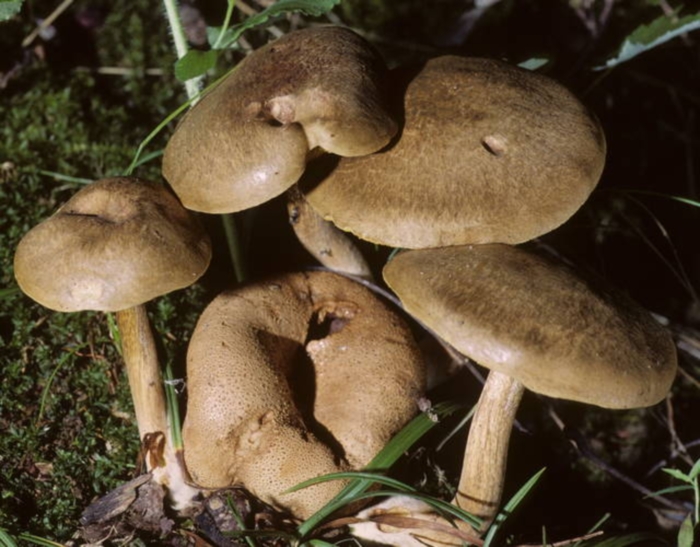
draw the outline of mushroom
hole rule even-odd
[[[47,308],[63,312],[87,310],[116,312],[116,320],[121,334],[123,355],[131,390],[140,439],[144,441],[151,434],[165,435],[168,430],[166,409],[157,354],[144,303],[158,296],[193,284],[207,269],[211,255],[210,240],[195,217],[183,208],[176,198],[161,185],[135,178],[117,177],[97,181],[81,189],[52,216],[29,231],[18,244],[14,259],[14,273],[20,288],[30,297]],[[157,462],[147,459],[149,468],[158,467]],[[159,454],[150,454],[157,460]]]
[[[345,156],[356,156],[374,152],[385,146],[396,132],[396,125],[384,105],[384,81],[386,69],[382,59],[364,39],[348,29],[333,26],[309,28],[288,34],[250,54],[228,77],[209,93],[184,117],[166,147],[163,160],[163,173],[186,208],[209,213],[235,212],[258,205],[280,194],[297,181],[305,170],[307,155],[315,149]]]
[[[604,165],[605,139],[598,122],[568,90],[550,78],[495,60],[446,56],[429,60],[416,74],[403,68],[392,76],[406,117],[399,137],[388,147],[376,154],[355,158],[340,158],[335,166],[324,165],[320,175],[304,177],[300,185],[312,207],[327,220],[365,240],[394,247],[417,248],[493,242],[521,243],[558,227],[580,207],[596,185]]]
[[[215,298],[200,317],[190,342],[187,358],[188,407],[183,429],[186,465],[196,483],[204,487],[219,488],[241,483],[258,497],[303,519],[309,516],[331,499],[343,485],[340,481],[322,483],[294,493],[285,491],[304,480],[335,471],[363,467],[418,410],[417,402],[425,387],[425,375],[420,354],[408,327],[366,288],[335,273],[317,272],[286,274],[224,293]]]
[[[546,395],[616,409],[626,409],[653,405],[663,399],[670,389],[677,369],[675,347],[670,334],[645,311],[629,299],[598,282],[582,280],[566,268],[521,249],[503,243],[445,248],[413,250],[401,253],[385,266],[384,278],[399,297],[408,312],[423,322],[460,352],[481,365],[491,369],[472,422],[457,493],[453,503],[489,523],[495,514],[501,499],[509,436],[519,402],[525,388]]]

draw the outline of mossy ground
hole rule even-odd
[[[136,474],[138,447],[126,380],[103,314],[58,314],[37,306],[19,292],[12,274],[12,255],[19,238],[80,188],[80,181],[124,173],[142,139],[185,98],[182,86],[172,75],[174,56],[160,3],[117,1],[77,2],[57,20],[53,39],[37,39],[25,52],[18,44],[32,31],[34,18],[47,16],[55,6],[53,2],[27,2],[20,17],[0,25],[0,70],[6,78],[0,93],[0,378],[0,528],[66,541],[75,533],[77,518],[88,503]],[[428,2],[343,1],[335,15],[367,32],[393,64],[446,52],[504,57],[516,62],[541,55],[553,60],[545,71],[573,88],[601,119],[609,140],[608,164],[600,186],[587,205],[567,225],[541,240],[582,267],[601,273],[650,309],[668,318],[675,330],[693,339],[700,318],[694,292],[700,272],[697,238],[700,210],[668,199],[624,193],[624,189],[640,189],[699,200],[700,102],[697,34],[679,39],[607,74],[590,70],[638,24],[660,14],[659,2],[640,3],[633,9],[618,5],[600,35],[590,34],[568,2],[500,2],[464,37],[456,26],[465,4],[454,1]],[[578,536],[605,513],[612,512],[611,529],[619,531],[649,530],[671,538],[680,514],[660,507],[581,457],[551,419],[551,409],[563,418],[574,438],[585,439],[608,464],[651,490],[668,485],[657,463],[688,469],[679,440],[689,446],[691,460],[699,455],[691,443],[698,439],[698,359],[681,351],[682,375],[669,402],[645,411],[609,412],[528,397],[519,416],[526,432],[515,433],[508,486],[510,492],[543,465],[549,467],[544,482],[511,525],[513,535],[536,541],[541,526],[547,526],[549,539]],[[166,355],[180,372],[187,339],[199,311],[216,292],[228,284],[229,266],[225,251],[217,251],[213,270],[200,285],[149,306]],[[253,218],[247,246],[252,276],[311,263],[289,235],[278,204],[272,203]],[[441,493],[441,469],[454,482],[461,461],[426,448],[404,463],[405,478]],[[159,179],[159,161],[158,157],[138,168],[137,176]],[[467,375],[455,383],[475,400],[478,390]],[[224,241],[216,218],[205,219],[219,248]],[[224,8],[216,3],[201,3],[205,15],[215,18]],[[119,75],[100,74],[98,67],[124,68]],[[149,146],[149,151],[161,150],[168,131]],[[374,258],[383,259],[387,253],[368,248]]]

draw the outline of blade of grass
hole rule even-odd
[[[396,435],[387,445],[370,463],[365,470],[370,471],[387,470],[417,441],[438,423],[424,413],[415,418]],[[298,527],[299,536],[302,540],[323,521],[335,511],[366,490],[372,485],[372,481],[365,479],[358,479],[351,482],[332,500]],[[454,403],[441,403],[431,409],[431,414],[441,418],[447,417],[465,406]]]
[[[65,547],[64,544],[45,539],[40,537],[25,533],[23,533],[18,536],[19,540],[28,542],[33,544],[38,545],[45,547]]]
[[[227,504],[235,521],[237,525],[242,531],[246,530],[245,524],[242,517],[237,509],[230,496],[227,496]],[[257,544],[252,537],[246,535],[244,538],[249,547],[257,547]]]
[[[179,408],[179,404],[175,387],[175,380],[173,376],[171,363],[167,362],[163,373],[168,419],[171,429],[171,438],[173,449],[177,451],[182,450],[183,444],[181,432],[182,432]]]
[[[8,288],[0,289],[0,299],[4,299],[21,293],[20,289],[17,287],[12,287]]]
[[[0,547],[17,547],[17,544],[13,537],[8,534],[4,529],[0,528]]]
[[[69,358],[73,356],[73,353],[69,352],[65,352],[62,357],[59,358],[57,363],[46,382],[41,394],[39,407],[34,424],[36,428],[42,419],[51,387],[56,376],[61,367],[67,362]]]
[[[525,483],[510,499],[496,517],[493,522],[484,538],[484,547],[489,547],[495,536],[506,520],[532,489],[539,480],[546,468],[542,468]]]
[[[610,513],[606,513],[588,530],[587,535],[595,532],[599,530],[605,522],[609,519],[611,515]],[[583,542],[578,540],[572,547],[579,547]]]

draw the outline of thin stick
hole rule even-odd
[[[21,46],[24,48],[28,47],[34,41],[41,31],[47,28],[72,4],[74,0],[64,0],[61,4],[30,33],[22,42]]]

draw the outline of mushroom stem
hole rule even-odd
[[[483,520],[482,531],[487,528],[495,516],[502,497],[504,477],[511,431],[517,410],[524,391],[523,383],[502,373],[491,371],[483,388],[471,426],[464,457],[462,471],[456,495],[452,503]]]
[[[297,238],[310,254],[324,266],[333,271],[359,277],[366,280],[373,280],[371,269],[358,248],[346,234],[315,211],[300,192],[299,188],[295,185],[287,193],[287,205],[289,220]]]
[[[116,320],[121,336],[122,350],[131,392],[139,435],[142,442],[147,434],[161,432],[166,436],[168,432],[167,412],[156,348],[149,320],[144,305],[139,305],[120,311],[116,312]]]
[[[189,479],[182,457],[182,453],[173,446],[160,368],[155,341],[148,316],[144,305],[138,305],[115,313],[120,332],[123,357],[129,382],[139,435],[145,455],[146,470],[152,472],[155,482],[164,486],[175,509],[182,510],[190,505],[198,490],[188,485]]]

